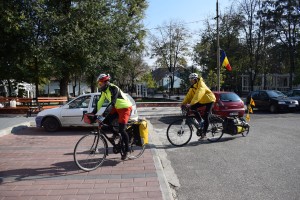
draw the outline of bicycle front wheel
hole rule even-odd
[[[77,166],[81,169],[85,171],[90,171],[94,170],[100,166],[104,161],[106,157],[107,144],[101,136],[89,134],[82,137],[77,143],[74,149],[74,160]]]
[[[184,118],[176,120],[169,125],[167,131],[167,138],[170,143],[175,146],[181,146],[185,145],[191,140],[192,134],[192,129],[190,124],[188,123],[186,118]]]
[[[210,120],[209,126],[206,134],[208,141],[212,142],[216,142],[221,139],[221,138],[223,135],[223,119],[215,115],[211,115]]]

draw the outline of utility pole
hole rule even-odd
[[[216,5],[216,10],[217,16],[216,14],[217,28],[217,90],[220,91],[220,51],[219,36],[219,13],[218,4],[218,0],[217,0]]]

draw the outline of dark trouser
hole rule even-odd
[[[197,103],[191,106],[191,110],[197,111],[197,108],[201,107],[206,106],[203,117],[204,123],[204,127],[203,132],[205,136],[209,125],[209,117],[211,113],[214,103],[215,102],[212,102],[210,103],[203,104]],[[196,118],[199,119],[201,118],[199,112],[195,112]]]
[[[126,124],[119,123],[119,131],[122,137],[124,149],[125,152],[129,152],[129,137],[126,131]]]

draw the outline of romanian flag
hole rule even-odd
[[[221,55],[220,58],[220,62],[221,62],[223,67],[224,67],[229,71],[233,70],[232,69],[229,62],[224,50],[221,49],[220,51]]]
[[[252,97],[251,97],[250,101],[250,105],[255,107],[255,103]]]
[[[248,112],[246,116],[246,120],[249,121],[250,121],[250,113],[254,113],[253,112],[252,106],[255,107],[255,103],[252,97],[251,96],[250,102],[248,106]]]

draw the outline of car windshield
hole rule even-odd
[[[220,100],[224,102],[237,102],[242,100],[240,98],[237,94],[233,93],[223,93],[221,94],[220,95]]]
[[[282,97],[287,96],[283,94],[283,93],[279,91],[271,90],[272,91],[267,91],[267,95],[268,93],[269,97],[274,97],[272,98],[276,97],[274,98],[278,97]]]

